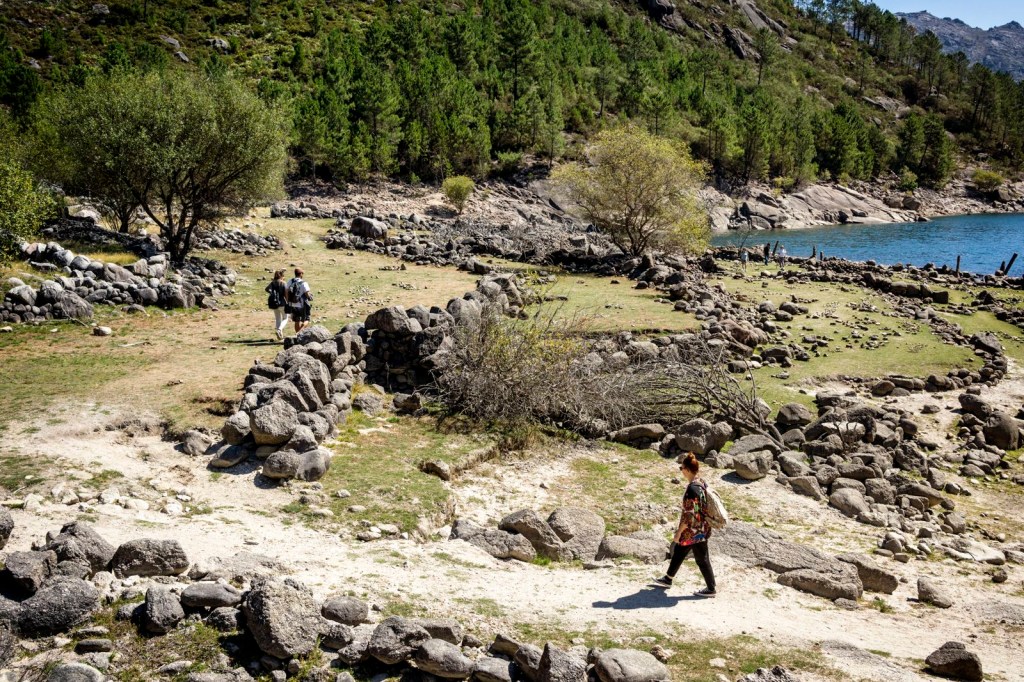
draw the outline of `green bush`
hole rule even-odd
[[[991,192],[996,190],[1003,185],[1004,179],[1001,175],[993,171],[982,169],[977,169],[972,176],[972,183],[978,191],[985,192]]]
[[[507,151],[509,152],[497,152],[497,171],[500,176],[505,177],[513,175],[519,168],[523,158],[523,152]]]
[[[475,189],[475,183],[469,177],[463,176],[454,176],[446,179],[442,184],[442,191],[446,198],[456,209],[461,214],[469,197]]]
[[[898,188],[900,191],[909,192],[916,190],[918,187],[918,177],[914,172],[905,167],[900,172]]]
[[[44,219],[54,212],[54,203],[51,196],[36,186],[31,174],[9,161],[0,160],[0,262],[6,261],[17,253],[19,243],[33,236],[41,225]]]

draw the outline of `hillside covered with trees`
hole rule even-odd
[[[1010,77],[970,63],[962,53],[946,55],[934,34],[920,34],[893,14],[858,0],[698,0],[618,2],[607,0],[494,0],[328,3],[318,0],[193,2],[186,0],[45,4],[14,0],[0,9],[0,101],[5,106],[7,138],[29,139],[38,123],[40,104],[58,92],[74,93],[91,80],[117,77],[130,71],[188,70],[214,78],[229,73],[244,81],[286,119],[294,174],[344,181],[378,175],[435,180],[458,172],[473,175],[516,168],[525,152],[549,159],[576,154],[576,143],[620,118],[641,121],[652,133],[684,141],[722,180],[773,180],[784,189],[816,179],[868,179],[899,172],[904,187],[944,184],[960,159],[985,159],[1013,174],[1024,164],[1024,88]]]

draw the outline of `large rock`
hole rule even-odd
[[[954,603],[951,595],[943,588],[932,579],[927,577],[919,577],[917,585],[919,601],[940,608],[950,608]]]
[[[440,639],[429,639],[421,645],[415,655],[415,663],[417,668],[438,677],[446,679],[467,679],[473,671],[473,661],[463,654],[460,647]]]
[[[855,566],[861,581],[865,590],[878,593],[891,594],[896,590],[899,584],[899,577],[895,574],[882,567],[865,555],[854,553],[845,553],[836,556],[838,560]]]
[[[773,455],[781,454],[782,450],[781,446],[769,437],[757,434],[744,436],[736,440],[727,452],[734,457],[743,454],[767,450]]]
[[[243,593],[231,585],[214,582],[199,582],[188,586],[181,595],[181,602],[183,606],[191,609],[229,607],[233,607],[241,603]]]
[[[524,536],[499,530],[486,529],[479,526],[470,521],[460,519],[453,524],[449,540],[463,540],[479,548],[498,559],[517,559],[521,561],[530,562],[536,557],[536,551],[530,542]]]
[[[307,481],[316,481],[323,477],[329,469],[331,460],[330,451],[325,448],[316,448],[301,453],[290,450],[280,450],[270,455],[263,463],[262,474],[269,478],[282,480],[289,479],[297,479]]]
[[[537,682],[539,674],[539,669],[543,651],[537,647],[529,644],[523,644],[518,648],[513,656],[513,660],[518,667],[523,677],[531,682]]]
[[[629,426],[610,433],[608,437],[610,441],[626,444],[644,444],[661,440],[666,434],[664,427],[659,424],[654,423]]]
[[[352,221],[350,229],[351,234],[367,239],[375,241],[382,241],[387,239],[388,233],[388,229],[386,223],[364,216],[356,216]]]
[[[351,626],[359,625],[366,622],[369,614],[369,607],[367,603],[357,598],[346,596],[339,596],[326,599],[321,608],[321,615],[329,620]]]
[[[46,682],[102,682],[105,678],[103,674],[98,670],[84,663],[72,662],[60,664],[53,668],[46,677]]]
[[[1019,446],[1020,422],[1005,412],[996,412],[984,423],[983,430],[986,443],[1005,450],[1016,450]]]
[[[499,524],[499,530],[520,534],[531,543],[539,555],[554,560],[564,560],[568,555],[562,541],[552,528],[531,509],[524,509],[504,517]]]
[[[352,627],[352,641],[344,647],[338,649],[339,659],[350,665],[355,665],[364,661],[368,658],[368,649],[372,636],[376,629],[376,625],[365,624]]]
[[[986,401],[979,396],[971,393],[963,393],[958,398],[962,411],[986,421],[994,412],[994,408]]]
[[[116,551],[111,561],[111,571],[119,578],[135,575],[140,576],[165,576],[180,575],[186,572],[189,566],[189,561],[178,540],[135,539],[124,543]]]
[[[250,416],[245,412],[240,411],[235,413],[226,420],[221,429],[221,435],[224,441],[232,445],[241,445],[249,435],[251,431],[250,424]]]
[[[838,595],[856,599],[863,590],[856,568],[814,548],[785,540],[777,533],[740,521],[731,521],[726,527],[716,532],[715,541],[711,544],[712,550],[751,565],[764,567],[774,572],[784,575],[795,573],[783,583],[795,588],[832,599]]]
[[[676,446],[684,452],[692,452],[698,455],[706,455],[712,451],[720,451],[732,436],[732,427],[726,422],[713,423],[701,418],[697,418],[683,424],[676,432]]]
[[[538,669],[536,682],[586,682],[587,677],[586,672],[587,667],[586,662],[571,653],[563,651],[555,647],[549,642],[544,646]]]
[[[569,507],[555,509],[547,520],[548,524],[564,544],[564,550],[572,560],[580,560],[587,561],[595,558],[605,533],[605,522],[599,515],[588,509]]]
[[[99,605],[100,594],[92,584],[77,578],[60,577],[52,580],[33,595],[21,603],[18,629],[23,635],[31,637],[50,636],[66,632],[86,619]]]
[[[64,319],[87,320],[93,318],[93,308],[91,304],[72,291],[61,292],[55,305],[57,310]]]
[[[965,645],[959,642],[947,642],[937,650],[933,652],[926,658],[925,663],[928,671],[934,674],[952,679],[974,682],[983,680],[982,664],[979,657],[966,649]]]
[[[260,578],[273,577],[289,571],[288,567],[279,560],[263,555],[243,551],[229,557],[213,557],[195,562],[189,573],[189,578],[194,581],[205,580],[223,580],[236,583],[252,582]]]
[[[609,535],[604,537],[599,548],[596,559],[607,559],[632,558],[647,564],[656,564],[666,560],[668,551],[666,539],[661,533],[650,531],[639,531],[626,536],[619,536]]]
[[[394,665],[409,659],[414,655],[421,646],[431,639],[430,634],[422,627],[411,620],[396,616],[392,616],[381,622],[376,628],[368,643],[367,652],[370,656],[387,665]]]
[[[825,499],[824,494],[817,479],[813,476],[798,476],[787,479],[794,492],[807,496],[819,501]]]
[[[836,600],[841,598],[855,601],[859,599],[863,591],[854,566],[849,566],[849,570],[841,573],[837,572],[823,572],[811,569],[801,569],[780,574],[777,581],[781,584],[805,592],[831,600]]]
[[[514,669],[514,664],[510,661],[503,658],[485,656],[476,660],[473,667],[472,674],[473,679],[479,682],[512,682]]]
[[[787,431],[793,428],[801,428],[810,424],[815,419],[810,411],[805,405],[798,403],[790,403],[780,407],[776,420],[776,424],[781,432]]]
[[[287,442],[294,432],[298,422],[298,413],[292,405],[282,400],[275,400],[257,409],[250,415],[250,426],[253,437],[258,445],[279,445]]]
[[[829,498],[829,504],[837,509],[846,516],[853,518],[857,516],[861,513],[869,510],[869,506],[862,492],[854,488],[843,488],[831,494]]]
[[[263,652],[276,658],[286,659],[307,654],[314,649],[319,634],[320,616],[318,605],[309,589],[293,579],[260,579],[255,582],[243,602],[242,610],[249,630]]]
[[[628,649],[611,649],[601,653],[597,658],[594,668],[601,682],[667,682],[672,678],[666,666],[655,658],[652,654],[643,651]]]
[[[19,590],[30,595],[36,593],[51,575],[56,567],[57,561],[55,553],[49,550],[45,551],[12,552],[7,555],[5,561],[5,569],[0,575],[0,586],[5,578],[9,579]]]
[[[733,456],[733,467],[737,475],[746,480],[754,481],[759,480],[767,476],[770,471],[770,466],[773,460],[772,454],[766,450],[761,451],[747,452]]]
[[[145,630],[152,634],[165,634],[175,628],[185,617],[180,598],[167,587],[162,585],[154,585],[148,588],[142,610],[141,621]]]
[[[53,550],[57,556],[58,562],[69,561],[87,566],[94,572],[106,569],[114,555],[116,549],[98,534],[92,527],[80,522],[72,522],[62,527],[61,532],[46,545],[44,549]]]
[[[14,521],[12,516],[7,508],[0,506],[0,550],[2,550],[6,545],[14,529]]]

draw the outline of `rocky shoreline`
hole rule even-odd
[[[760,230],[801,229],[819,226],[921,222],[940,217],[989,213],[1007,214],[1024,212],[1024,186],[1020,183],[1005,186],[991,193],[979,193],[966,179],[956,178],[941,190],[919,189],[912,192],[901,192],[891,180],[872,183],[854,182],[846,186],[836,183],[811,185],[791,194],[785,194],[765,184],[753,183],[737,191],[729,187],[718,189],[709,187],[702,193],[711,217],[713,232],[746,229]]]

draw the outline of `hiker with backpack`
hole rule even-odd
[[[308,283],[303,280],[303,272],[302,268],[295,268],[294,277],[288,282],[286,293],[288,306],[294,326],[295,332],[299,332],[310,323],[312,295]]]
[[[708,541],[712,533],[711,505],[716,507],[714,515],[720,518],[723,526],[725,513],[719,498],[714,498],[707,485],[698,475],[700,463],[691,451],[680,458],[680,469],[688,483],[682,502],[682,511],[678,527],[674,535],[669,566],[664,576],[656,578],[651,585],[657,587],[666,588],[671,587],[675,576],[684,560],[692,550],[696,562],[706,584],[706,588],[695,592],[696,596],[710,598],[717,595],[715,578],[709,555]]]
[[[283,332],[289,318],[286,303],[286,286],[284,280],[285,271],[282,269],[275,271],[273,279],[265,289],[268,295],[268,308],[274,312],[275,320],[275,333],[278,340],[283,339]]]

